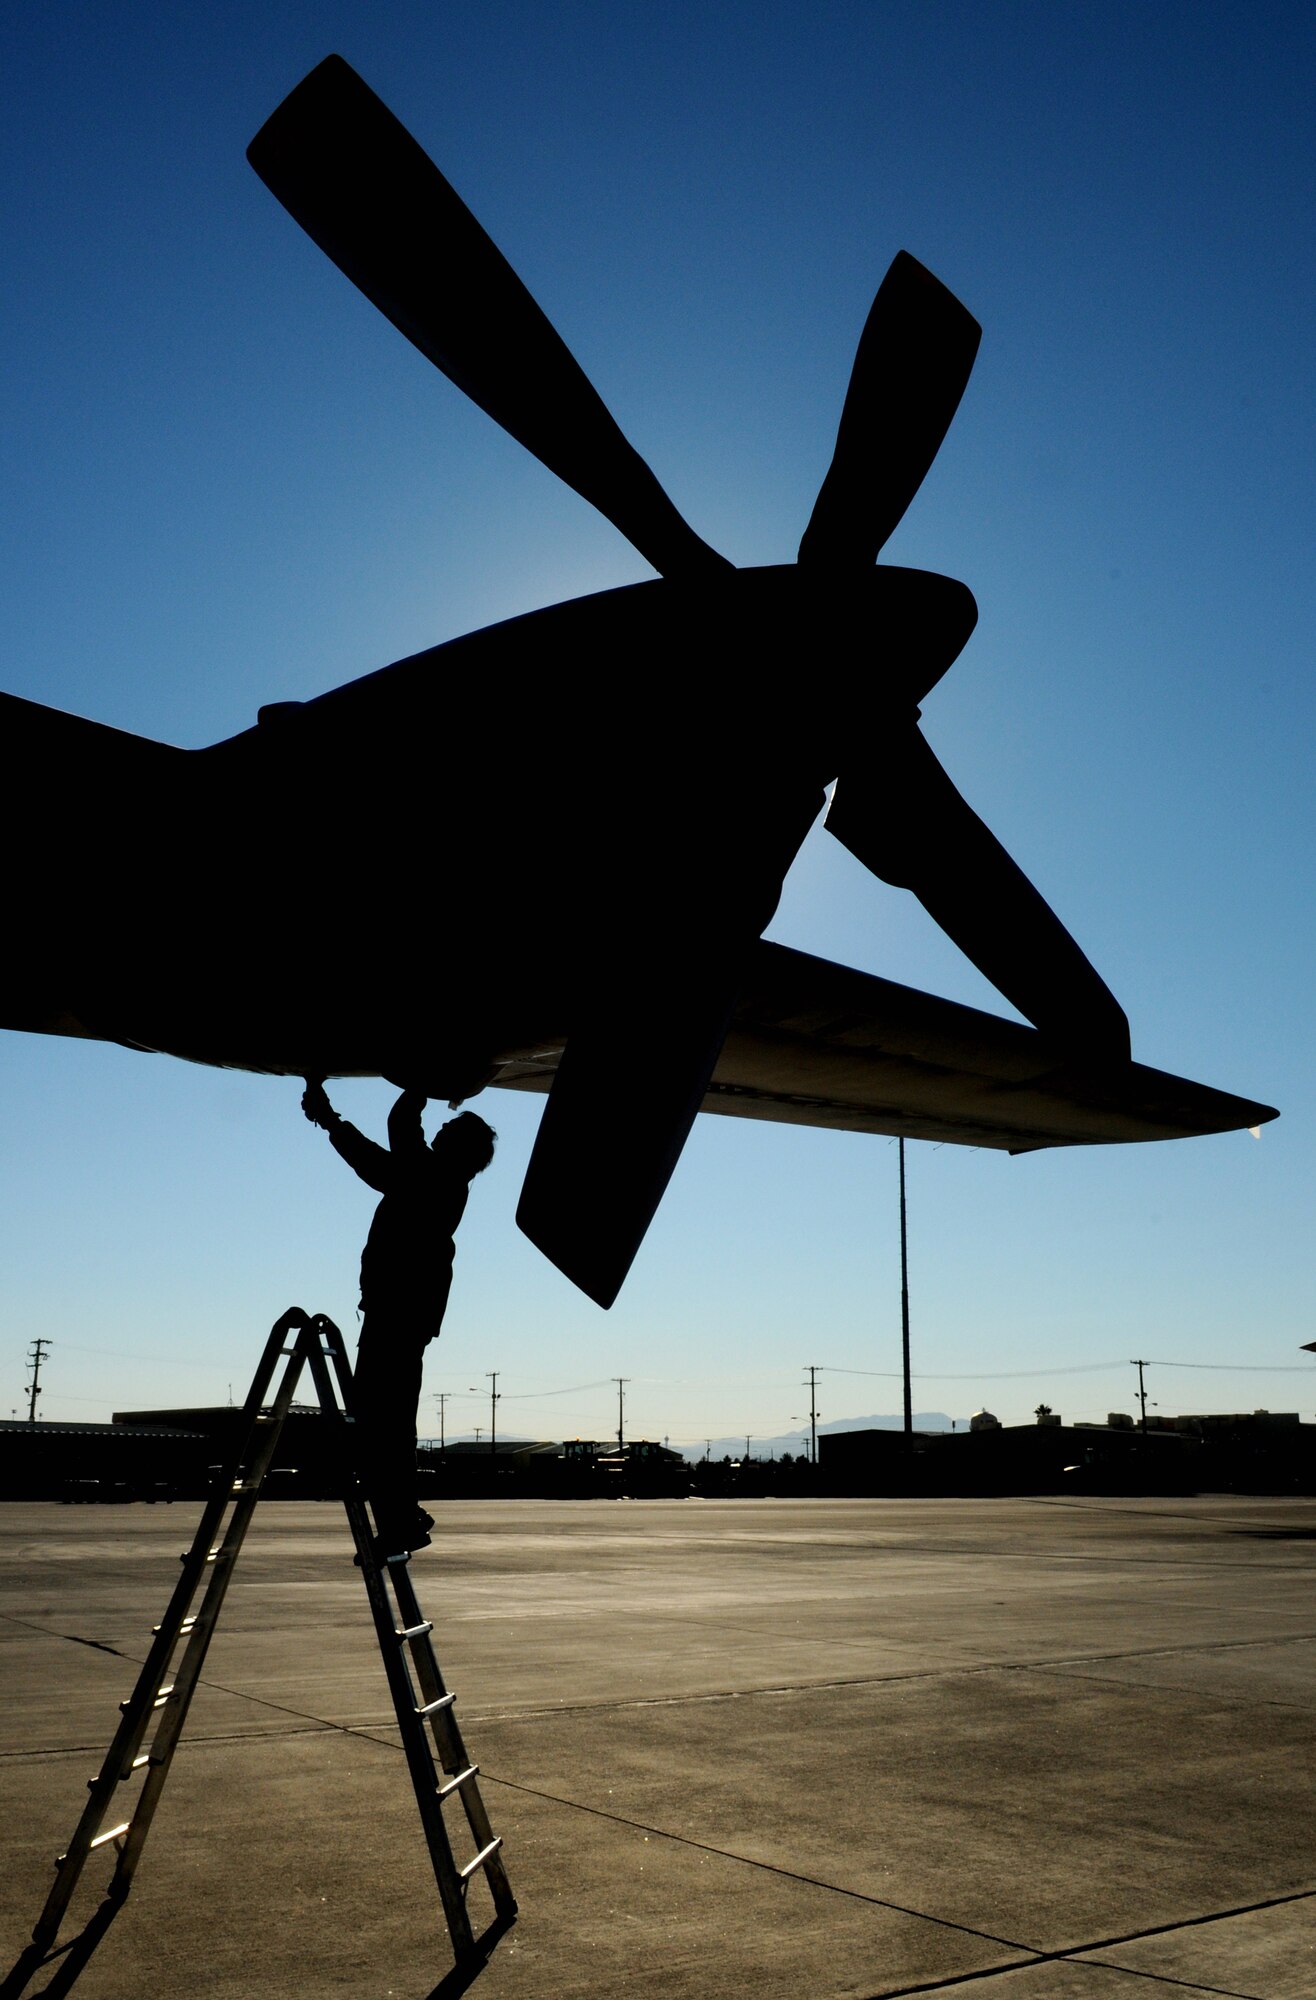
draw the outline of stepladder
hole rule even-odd
[[[20,1993],[38,1969],[77,1947],[58,1941],[87,1865],[112,1857],[112,1870],[98,1919],[101,1929],[127,1897],[186,1722],[238,1556],[272,1465],[297,1384],[308,1371],[325,1421],[337,1428],[331,1455],[342,1468],[341,1492],[449,1937],[459,1967],[477,1965],[517,1914],[499,1837],[494,1836],[479,1785],[479,1767],[469,1758],[432,1643],[433,1623],[421,1614],[406,1549],[391,1550],[377,1533],[368,1496],[359,1480],[352,1373],[342,1335],[331,1319],[292,1307],[272,1327],[236,1427],[237,1444],[210,1489],[192,1545],[182,1556],[179,1577],[131,1694],[120,1705],[120,1720],[66,1851],[56,1859],[55,1879],[26,1951],[0,1990],[5,2000]],[[481,1923],[468,1894],[476,1883],[484,1886]]]

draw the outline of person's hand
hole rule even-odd
[[[301,1101],[303,1113],[311,1122],[322,1129],[327,1129],[333,1118],[333,1111],[324,1089],[323,1082],[317,1079],[307,1079],[307,1086]]]

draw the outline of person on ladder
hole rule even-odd
[[[334,1110],[320,1081],[308,1078],[301,1105],[308,1120],[326,1132],[335,1150],[364,1181],[381,1194],[362,1255],[360,1271],[361,1326],[355,1372],[355,1413],[361,1430],[360,1474],[373,1509],[380,1553],[393,1554],[428,1546],[432,1517],[418,1506],[416,1475],[416,1430],[424,1348],[439,1334],[451,1286],[456,1230],[465,1210],[470,1183],[492,1160],[497,1135],[480,1116],[467,1111],[443,1124],[427,1146],[420,1117],[428,1098],[417,1090],[404,1090],[388,1116],[388,1148],[376,1144]]]

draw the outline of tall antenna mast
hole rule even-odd
[[[899,1139],[899,1184],[902,1336],[904,1409],[904,1434],[907,1440],[912,1439],[912,1410],[907,1239],[905,1160],[905,1141],[902,1135]]]

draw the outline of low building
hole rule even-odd
[[[342,1492],[341,1437],[337,1419],[326,1419],[320,1405],[292,1403],[284,1421],[262,1497],[314,1498],[335,1497]],[[113,1425],[147,1431],[157,1428],[183,1428],[203,1437],[205,1466],[213,1474],[232,1462],[243,1442],[243,1408],[236,1405],[115,1412]]]
[[[0,1497],[14,1500],[111,1501],[200,1498],[208,1488],[209,1443],[204,1433],[184,1424],[138,1425],[117,1421],[112,1423],[0,1422]]]
[[[969,1431],[916,1433],[909,1439],[900,1431],[878,1430],[837,1433],[819,1439],[821,1483],[832,1494],[934,1496],[1089,1491],[1183,1493],[1199,1486],[1200,1453],[1197,1440],[1169,1432],[1155,1435],[1097,1425],[1064,1425],[1047,1409],[1046,1418],[1027,1425],[1003,1425],[997,1420],[971,1423]]]

